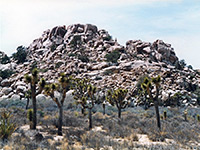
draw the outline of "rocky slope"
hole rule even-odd
[[[28,48],[27,61],[22,64],[18,64],[13,60],[9,63],[0,65],[1,70],[12,69],[15,73],[10,78],[1,80],[0,95],[2,99],[10,98],[15,99],[23,98],[28,88],[27,84],[24,81],[24,75],[30,73],[30,69],[37,65],[40,71],[40,76],[44,77],[49,82],[56,82],[59,72],[64,72],[69,75],[75,75],[78,77],[89,77],[95,85],[102,89],[120,87],[129,89],[132,105],[139,105],[144,103],[137,97],[138,93],[138,82],[141,77],[145,75],[152,77],[159,74],[162,78],[162,92],[160,97],[163,105],[182,105],[180,106],[196,105],[200,104],[198,88],[200,87],[200,73],[197,71],[185,66],[182,66],[171,45],[166,43],[161,40],[157,40],[153,43],[145,42],[138,40],[130,40],[126,42],[126,46],[121,45],[109,35],[108,31],[101,29],[99,30],[95,25],[87,24],[75,24],[67,27],[63,26],[58,26],[43,32],[42,36],[32,42]],[[118,53],[114,56],[120,58],[116,61],[110,62],[106,60],[106,54]]]

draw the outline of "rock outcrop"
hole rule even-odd
[[[28,88],[28,86],[24,81],[24,75],[30,72],[31,68],[37,66],[40,72],[40,76],[44,77],[49,83],[56,82],[59,72],[64,72],[69,75],[76,75],[76,77],[89,77],[95,85],[102,89],[120,87],[129,89],[130,93],[130,97],[136,105],[143,104],[134,94],[137,93],[137,84],[139,79],[144,75],[153,76],[160,74],[162,78],[162,93],[160,98],[163,105],[198,105],[198,98],[197,94],[193,93],[200,85],[199,81],[200,77],[199,73],[187,67],[178,70],[176,66],[179,61],[172,46],[166,43],[161,40],[157,40],[153,43],[145,42],[138,40],[131,40],[127,41],[126,46],[121,45],[115,40],[109,34],[106,30],[102,29],[99,30],[95,25],[87,24],[86,25],[80,24],[75,24],[67,27],[63,26],[58,26],[44,31],[41,37],[33,41],[28,48],[27,62],[18,65],[13,61],[7,65],[16,72],[8,79],[1,80],[1,85],[0,92],[2,96],[11,97],[18,95],[23,99]],[[120,56],[116,63],[110,62],[105,56],[117,51]],[[178,93],[181,97],[177,98]]]

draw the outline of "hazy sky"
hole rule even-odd
[[[97,25],[99,29],[105,29],[115,38],[117,38],[121,45],[125,45],[125,42],[131,39],[135,40],[138,39],[149,42],[153,42],[157,39],[161,39],[168,43],[172,44],[176,53],[180,59],[185,59],[187,64],[191,64],[195,68],[200,68],[200,9],[200,0],[0,0],[0,50],[5,52],[10,55],[15,51],[17,47],[21,45],[28,46],[35,39],[41,36],[42,32],[47,29],[50,29],[58,25],[68,25],[76,23],[89,23]]]

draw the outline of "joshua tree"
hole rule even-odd
[[[121,118],[121,110],[127,107],[128,103],[129,102],[125,99],[127,95],[128,91],[129,90],[125,89],[119,88],[119,89],[112,91],[113,90],[108,90],[107,93],[106,99],[113,107],[115,104],[118,109],[118,118]]]
[[[161,77],[158,75],[157,77],[150,79],[146,77],[141,85],[142,89],[147,92],[147,95],[148,93],[150,99],[153,101],[156,113],[157,123],[158,128],[161,129],[160,117],[159,110],[159,101],[158,97],[160,93],[160,87]],[[155,87],[155,92],[153,92],[153,90]]]
[[[96,100],[97,104],[102,104],[103,111],[103,115],[107,114],[106,113],[106,103],[108,103],[106,100],[106,98],[105,93],[106,93],[105,89],[101,90],[102,89],[98,89],[97,92],[98,93],[97,102]]]
[[[37,91],[38,77],[38,72],[37,68],[36,68],[32,70],[32,74],[31,76],[27,74],[26,73],[25,78],[26,82],[30,84],[31,92],[31,96],[33,108],[33,125],[31,129],[36,129],[37,121],[37,109],[36,100],[36,96],[41,93],[44,88],[46,83],[45,82],[44,78],[43,77],[39,83],[39,88]]]
[[[54,83],[50,85],[46,85],[45,88],[45,94],[51,97],[54,102],[56,103],[59,110],[59,114],[58,127],[58,135],[62,135],[62,128],[63,112],[63,105],[66,97],[66,93],[69,89],[72,78],[71,76],[69,77],[65,77],[67,76],[63,73],[60,74],[59,83]],[[61,98],[57,98],[54,93],[56,90],[60,92],[61,94]]]
[[[85,103],[82,99],[85,95],[87,92],[87,88],[89,84],[89,80],[84,78],[82,79],[76,79],[78,78],[74,79],[74,83],[73,90],[76,92],[73,92],[74,98],[76,100],[77,104],[81,104],[82,113],[84,116],[85,112],[85,107],[86,109]]]
[[[84,79],[80,80],[79,78],[77,81],[76,79],[76,83],[75,85],[73,94],[75,99],[76,101],[77,99],[77,104],[81,104],[82,108],[82,110],[87,109],[88,109],[89,113],[88,115],[89,121],[89,129],[92,129],[92,107],[93,109],[95,102],[96,104],[97,99],[95,95],[96,91],[96,87],[90,84],[89,81],[90,80]]]

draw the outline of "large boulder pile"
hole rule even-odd
[[[36,66],[40,72],[40,76],[45,78],[50,83],[55,82],[57,79],[60,72],[64,72],[69,75],[75,75],[80,78],[85,77],[90,78],[95,85],[102,89],[120,87],[129,89],[131,97],[136,105],[142,104],[133,93],[137,93],[137,84],[141,76],[147,75],[151,77],[160,74],[162,78],[162,93],[160,99],[162,99],[164,105],[197,105],[198,101],[198,95],[193,93],[199,86],[200,75],[195,71],[187,67],[183,67],[178,70],[176,66],[179,61],[171,45],[166,43],[161,40],[157,40],[153,43],[145,42],[138,40],[129,40],[124,47],[117,42],[118,41],[113,39],[106,30],[102,29],[99,30],[95,25],[87,24],[86,25],[80,24],[75,24],[67,27],[63,26],[58,26],[44,31],[41,37],[33,41],[28,48],[27,61],[22,64],[17,65],[13,60],[9,64],[15,72],[10,78],[2,80],[0,84],[0,96],[5,99],[6,98],[16,97],[24,98],[26,92],[29,88],[24,79],[24,75],[31,72],[29,71]],[[116,62],[109,61],[106,56],[111,53],[116,52],[119,57]],[[176,97],[177,93],[181,93],[182,97],[177,100]]]
[[[128,52],[132,54],[132,56],[144,55],[143,56],[144,58],[149,60],[150,61],[161,62],[165,62],[166,64],[175,65],[175,64],[178,60],[178,58],[175,53],[174,49],[172,48],[170,44],[165,43],[161,40],[157,40],[154,42],[153,43],[143,42],[141,40],[137,40],[133,41],[134,40],[128,40],[130,41],[126,42],[126,48]]]

